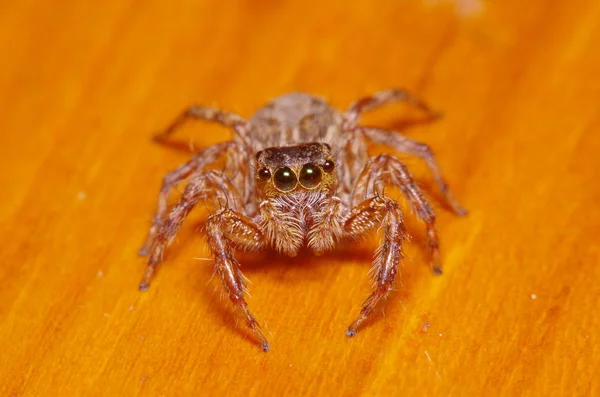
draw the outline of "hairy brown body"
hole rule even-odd
[[[235,135],[233,140],[208,147],[165,177],[159,197],[158,208],[146,242],[139,252],[150,255],[148,265],[139,289],[147,290],[156,265],[162,260],[164,248],[173,238],[186,217],[199,201],[221,202],[221,208],[209,217],[206,224],[207,240],[215,260],[215,268],[230,299],[245,318],[248,326],[256,335],[263,350],[269,350],[269,345],[253,315],[248,310],[244,295],[245,287],[239,264],[234,256],[235,250],[257,250],[273,248],[286,255],[294,256],[303,245],[318,254],[331,249],[343,238],[357,238],[382,225],[383,242],[375,257],[374,291],[364,304],[359,317],[348,327],[347,336],[353,336],[360,325],[372,312],[378,302],[386,297],[394,284],[402,254],[401,245],[405,237],[403,215],[398,203],[384,194],[384,185],[389,184],[399,187],[427,228],[433,271],[441,273],[435,215],[404,164],[391,155],[368,156],[367,140],[389,145],[399,151],[415,155],[425,160],[449,205],[460,215],[467,213],[452,196],[428,147],[394,132],[358,126],[359,113],[390,102],[407,101],[430,113],[429,108],[421,101],[400,90],[388,90],[360,100],[343,113],[338,112],[321,99],[302,93],[294,93],[281,96],[259,110],[247,121],[237,115],[211,108],[194,106],[183,113],[158,139],[163,140],[189,117],[215,121],[234,129]],[[179,202],[169,210],[166,203],[171,189],[187,177],[188,183]],[[204,169],[222,156],[226,156],[227,163],[223,173]]]

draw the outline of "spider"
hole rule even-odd
[[[234,113],[222,111],[211,107],[193,106],[184,112],[156,139],[161,142],[189,118],[216,122],[233,130],[234,139],[207,147],[164,177],[158,199],[158,207],[145,243],[140,250],[140,255],[149,255],[148,263],[139,290],[147,290],[157,265],[162,261],[164,249],[169,244],[192,209],[200,202],[220,203],[220,208],[205,220],[206,240],[214,258],[214,269],[234,307],[258,341],[262,351],[269,351],[269,343],[261,331],[258,322],[246,305],[244,277],[234,254],[235,250],[254,251],[272,248],[287,256],[295,256],[303,245],[316,254],[333,249],[341,239],[362,237],[374,229],[381,228],[383,240],[375,255],[373,291],[363,304],[360,313],[347,329],[346,336],[353,337],[363,322],[371,315],[378,303],[387,297],[394,284],[402,254],[401,246],[406,236],[402,210],[398,203],[384,193],[384,185],[398,187],[426,227],[433,272],[441,274],[438,238],[435,226],[435,214],[405,165],[397,158],[386,153],[371,157],[366,150],[368,141],[390,146],[397,151],[417,156],[425,161],[447,203],[458,216],[467,212],[453,196],[428,145],[411,140],[397,132],[358,125],[359,114],[396,101],[410,103],[430,115],[436,116],[423,101],[403,90],[391,89],[358,100],[341,114],[320,98],[303,93],[291,93],[278,97],[260,109],[248,121]],[[173,188],[185,179],[189,179],[178,203],[168,208],[168,198]],[[206,169],[222,157],[226,158],[223,172]]]

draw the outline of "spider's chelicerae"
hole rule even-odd
[[[190,160],[165,176],[159,195],[158,208],[146,241],[139,253],[149,256],[148,265],[140,285],[140,290],[147,290],[157,264],[162,260],[164,248],[174,237],[190,211],[201,201],[211,201],[221,206],[206,219],[206,239],[214,258],[214,266],[231,301],[259,342],[264,352],[270,348],[268,342],[260,330],[259,324],[247,307],[244,278],[234,254],[236,250],[261,250],[271,248],[292,257],[304,246],[317,254],[330,250],[342,239],[360,237],[381,226],[383,239],[374,259],[374,290],[364,303],[359,315],[346,331],[348,337],[354,336],[358,328],[371,314],[378,303],[388,295],[394,284],[402,254],[401,245],[406,236],[402,212],[398,203],[384,194],[384,185],[392,185],[400,189],[426,227],[433,271],[439,274],[441,269],[434,213],[405,165],[396,157],[386,154],[370,157],[367,151],[367,141],[387,145],[400,152],[417,156],[425,161],[449,206],[459,215],[467,213],[452,195],[428,146],[409,139],[397,132],[358,125],[359,114],[388,103],[406,101],[433,115],[424,102],[402,90],[385,90],[357,101],[344,113],[338,112],[321,99],[304,93],[292,93],[277,98],[259,110],[248,121],[236,114],[208,107],[195,106],[188,109],[157,137],[161,141],[189,118],[213,121],[231,128],[235,134],[233,140],[212,145],[195,154]],[[187,177],[188,182],[178,203],[169,210],[167,202],[171,190]],[[223,156],[227,159],[223,173],[205,168]]]

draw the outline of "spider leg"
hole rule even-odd
[[[259,340],[261,348],[266,352],[270,347],[264,335],[260,332],[258,323],[248,309],[244,296],[245,287],[242,274],[239,268],[239,264],[233,256],[233,248],[248,250],[259,249],[265,244],[258,225],[248,218],[234,210],[242,206],[241,199],[229,181],[221,174],[215,171],[209,171],[193,175],[185,189],[179,202],[173,207],[164,221],[160,224],[157,233],[149,239],[150,256],[147,267],[140,284],[140,290],[144,291],[148,289],[157,265],[161,262],[165,246],[173,239],[187,216],[198,202],[210,199],[221,203],[225,203],[225,207],[209,217],[206,222],[207,241],[215,259],[215,268],[221,279],[225,289],[235,308],[245,316],[247,325]]]
[[[442,272],[439,255],[439,240],[435,226],[435,222],[436,218],[434,213],[406,166],[395,157],[388,155],[379,155],[366,165],[364,170],[357,184],[358,189],[354,193],[354,200],[364,199],[364,197],[370,197],[374,195],[382,194],[384,184],[388,184],[399,187],[420,219],[425,223],[428,237],[428,242],[431,258],[431,267],[435,274],[441,274]]]
[[[244,277],[240,269],[240,265],[233,255],[234,248],[245,250],[256,250],[265,246],[266,241],[257,224],[247,217],[228,208],[223,208],[208,218],[206,224],[208,244],[215,258],[215,268],[221,279],[225,290],[237,311],[243,315],[247,326],[257,338],[263,351],[268,351],[270,347],[267,340],[260,330],[259,324],[248,308],[247,303],[244,298],[245,288]]]
[[[223,202],[238,209],[241,201],[235,190],[229,181],[222,175],[214,171],[203,172],[192,176],[182,195],[179,203],[174,206],[166,217],[158,226],[154,235],[149,236],[148,244],[148,248],[150,255],[147,266],[140,285],[140,290],[144,291],[149,288],[150,282],[157,265],[162,261],[163,254],[165,246],[170,243],[174,237],[187,216],[198,202],[206,200],[210,198],[217,202]]]
[[[424,101],[417,97],[412,95],[406,91],[401,89],[391,89],[374,93],[373,95],[362,98],[353,103],[345,113],[344,118],[347,124],[346,128],[350,129],[356,126],[357,121],[360,114],[390,103],[403,102],[407,102],[419,108],[434,117],[439,117],[439,113],[432,110],[430,108]]]
[[[447,203],[457,215],[462,216],[467,215],[467,210],[463,208],[459,202],[454,196],[449,188],[447,183],[435,158],[432,151],[428,145],[409,139],[398,133],[397,132],[368,127],[357,127],[364,135],[374,142],[392,147],[397,151],[414,155],[422,159],[426,164],[434,178],[443,196]]]
[[[398,269],[398,265],[402,257],[401,244],[405,237],[405,230],[402,213],[399,205],[393,200],[380,194],[362,202],[352,209],[343,226],[343,232],[350,237],[358,237],[368,232],[376,226],[383,225],[383,243],[377,251],[373,266],[374,276],[374,290],[364,303],[358,317],[349,327],[346,332],[347,337],[351,337],[355,335],[359,326],[370,316],[379,302],[387,297],[394,284]]]
[[[154,136],[154,140],[160,142],[164,140],[174,132],[189,119],[197,119],[215,122],[227,127],[231,128],[235,131],[237,135],[247,147],[250,147],[247,137],[246,120],[235,113],[222,111],[213,107],[197,106],[191,106],[174,119],[172,123],[162,132]]]
[[[216,161],[218,158],[229,150],[237,148],[235,143],[231,141],[213,145],[206,148],[195,154],[191,160],[166,175],[163,179],[159,194],[156,212],[146,240],[140,249],[139,254],[144,256],[148,254],[159,228],[163,221],[167,211],[169,195],[172,189],[191,174],[200,171],[208,165]]]

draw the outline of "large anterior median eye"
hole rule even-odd
[[[307,188],[311,188],[317,186],[321,181],[322,176],[321,169],[317,166],[313,164],[305,164],[302,169],[300,173],[300,182],[303,186]]]
[[[294,173],[289,167],[282,167],[277,170],[274,175],[274,179],[275,185],[279,190],[284,191],[289,191],[295,188],[297,181],[296,175]]]

